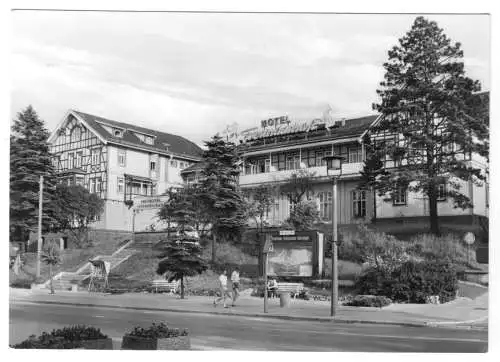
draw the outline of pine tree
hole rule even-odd
[[[159,219],[165,221],[167,225],[167,240],[171,239],[170,238],[170,234],[171,228],[173,224],[174,214],[177,206],[176,204],[178,195],[178,190],[173,187],[169,187],[164,194],[164,195],[168,196],[168,200],[163,205],[159,211],[158,214]]]
[[[418,16],[410,29],[389,52],[389,61],[384,64],[386,72],[381,87],[377,92],[381,98],[381,102],[373,107],[382,114],[380,122],[373,130],[376,135],[390,135],[393,139],[384,141],[385,152],[395,161],[395,167],[389,170],[388,174],[381,177],[378,190],[380,196],[388,194],[393,199],[398,188],[405,188],[411,192],[421,192],[428,199],[431,233],[439,234],[438,213],[437,208],[438,184],[447,184],[445,194],[453,200],[455,207],[466,208],[471,206],[470,199],[461,192],[460,180],[480,184],[484,176],[481,170],[473,168],[467,159],[472,154],[487,155],[489,126],[485,120],[478,117],[481,112],[477,110],[474,93],[480,90],[480,83],[465,76],[462,51],[460,43],[452,43],[437,23]]]
[[[203,160],[205,167],[202,172],[203,176],[202,187],[204,191],[202,198],[205,204],[211,220],[214,242],[213,246],[212,259],[215,260],[215,237],[224,241],[232,240],[240,238],[248,217],[245,207],[246,203],[237,183],[237,178],[240,172],[239,165],[239,159],[237,154],[235,145],[231,142],[224,141],[220,136],[216,135],[209,141],[205,142],[207,149],[204,153]]]
[[[31,105],[19,113],[12,126],[10,154],[10,228],[11,238],[18,240],[27,240],[30,231],[36,231],[38,220],[39,188],[40,175],[44,176],[42,227],[42,231],[46,231],[54,226],[53,209],[52,201],[55,190],[55,179],[48,142],[49,132]]]
[[[156,273],[161,275],[168,273],[167,281],[181,280],[181,299],[184,299],[185,290],[184,281],[184,277],[200,274],[207,269],[206,261],[201,258],[202,249],[196,237],[188,236],[187,231],[193,227],[195,213],[189,198],[186,193],[180,190],[173,201],[172,208],[174,209],[172,213],[172,218],[177,226],[177,232],[175,237],[171,240],[167,240],[160,243],[161,251],[159,255],[160,260]]]

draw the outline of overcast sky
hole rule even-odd
[[[51,131],[70,108],[104,117],[185,136],[199,144],[232,123],[237,121],[240,130],[258,125],[259,120],[287,114],[293,117],[309,119],[319,117],[329,104],[338,117],[360,116],[372,113],[371,104],[377,100],[375,91],[383,76],[382,64],[387,58],[387,52],[410,28],[416,15],[253,14],[103,13],[18,11],[13,13],[12,66],[12,115],[32,103]],[[480,81],[486,91],[490,89],[489,16],[447,15],[427,17],[437,21],[451,39],[462,43],[467,74]]]

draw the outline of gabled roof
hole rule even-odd
[[[125,146],[138,147],[156,152],[167,153],[171,153],[180,157],[201,158],[203,150],[193,142],[181,136],[171,134],[162,132],[108,119],[78,111],[72,110],[71,112],[81,118],[102,138],[108,142]],[[124,130],[122,137],[115,136],[107,131],[102,125],[119,128]],[[135,133],[154,136],[154,144],[151,145],[141,141]]]

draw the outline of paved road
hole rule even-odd
[[[129,310],[121,310],[117,308],[99,308],[57,305],[39,305],[27,302],[17,302],[10,305],[10,343],[17,343],[30,335],[72,324],[83,324],[94,325],[116,340],[115,348],[119,348],[120,340],[124,333],[136,325],[146,326],[150,323],[164,321],[173,327],[189,328],[194,349],[274,350],[289,351],[340,351],[365,352],[487,352],[487,332],[469,330],[434,328],[352,324],[336,324],[328,322],[316,322],[290,321],[250,317],[229,316]]]

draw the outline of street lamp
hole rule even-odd
[[[335,317],[338,298],[338,278],[337,255],[337,247],[339,243],[337,229],[337,181],[342,172],[342,165],[343,157],[333,155],[322,158],[326,161],[327,167],[327,175],[332,177],[333,184],[332,197],[332,227],[333,225],[332,234],[332,250],[331,273],[332,280],[331,299],[331,317]]]

